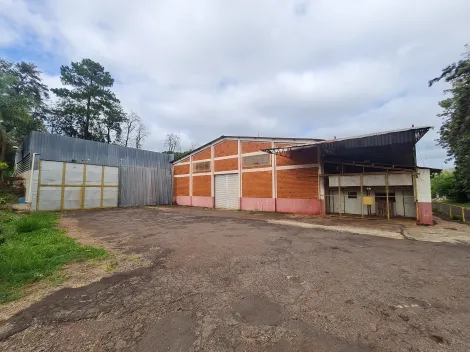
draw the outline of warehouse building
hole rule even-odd
[[[134,206],[172,204],[172,178],[170,162],[174,156],[166,154],[52,134],[33,131],[23,140],[16,153],[14,175],[24,179],[26,205],[32,210],[61,210],[92,209]]]
[[[222,136],[193,151],[188,155],[173,162],[174,178],[173,202],[180,205],[261,211],[289,212],[315,214],[355,214],[361,216],[377,216],[389,218],[401,216],[416,218],[419,224],[433,224],[430,183],[430,174],[438,170],[417,167],[415,145],[432,127],[413,128],[405,129],[331,140],[259,137]]]

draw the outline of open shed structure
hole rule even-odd
[[[333,140],[257,137],[222,136],[194,151],[189,155],[174,162],[174,200],[177,204],[197,206],[251,210],[307,213],[316,214],[337,213],[390,218],[399,216],[416,218],[419,224],[432,224],[432,212],[430,182],[431,169],[417,167],[415,145],[432,127],[414,127],[407,129],[390,131]]]

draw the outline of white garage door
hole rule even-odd
[[[235,209],[239,209],[239,178],[238,174],[227,174],[223,175],[215,175],[215,207],[218,208]]]

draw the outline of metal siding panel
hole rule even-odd
[[[175,157],[171,154],[166,154],[137,149],[75,138],[33,131],[22,143],[29,148],[23,147],[23,154],[27,151],[41,154],[41,160],[64,161],[70,162],[75,159],[78,163],[83,163],[110,166],[126,166],[157,167],[160,165],[169,163]]]
[[[170,164],[163,164],[158,167],[144,168],[146,167],[133,167],[125,166],[119,168],[119,206],[123,207],[132,206],[159,205],[170,205],[172,202],[172,177]]]

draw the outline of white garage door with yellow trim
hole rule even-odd
[[[34,172],[39,182],[35,182],[36,187],[36,202],[32,202],[33,210],[62,210],[102,208],[117,207],[118,203],[118,167],[113,167],[51,161],[45,161],[41,160],[39,164],[39,169]]]
[[[239,178],[238,174],[226,174],[222,175],[215,175],[215,207],[218,208],[235,209],[239,209]]]

